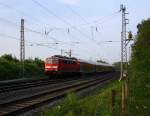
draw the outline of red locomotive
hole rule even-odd
[[[61,74],[67,74],[71,73],[69,74],[73,73],[71,74],[79,73],[80,69],[80,65],[79,61],[75,58],[71,58],[57,55],[54,55],[54,56],[47,58],[45,64],[45,73],[50,76],[52,75]]]
[[[53,76],[63,74],[79,74],[92,73],[103,72],[114,71],[114,69],[112,65],[102,63],[98,63],[86,61],[77,59],[78,58],[67,57],[58,55],[54,55],[54,56],[47,58],[45,62],[45,71],[46,75],[51,76]]]

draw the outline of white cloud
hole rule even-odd
[[[62,0],[65,4],[72,5],[78,4],[80,0]]]

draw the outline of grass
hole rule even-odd
[[[80,99],[77,95],[73,93],[69,93],[66,98],[65,98],[63,102],[56,106],[51,109],[46,109],[43,113],[42,111],[41,116],[110,116],[112,115],[111,98],[111,92],[112,90],[116,90],[116,100],[114,110],[115,116],[119,116],[120,114],[120,108],[121,88],[121,82],[117,81],[113,83],[106,86],[105,88],[101,89],[97,95],[89,96],[82,99]]]
[[[137,71],[138,72],[133,72],[130,74],[131,78],[130,79],[130,84],[129,82],[130,86],[129,93],[128,110],[127,112],[128,116],[134,116],[132,115],[141,116],[150,116],[150,76],[148,68],[147,71],[142,71],[143,72]],[[144,68],[142,69],[144,70]]]

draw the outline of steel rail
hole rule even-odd
[[[74,92],[82,90],[92,86],[94,86],[98,84],[103,83],[105,81],[112,80],[112,78],[106,78],[106,74],[103,78],[99,78],[90,80],[81,81],[76,84],[67,85],[62,87],[57,87],[48,91],[44,93],[38,94],[40,95],[32,96],[27,98],[21,99],[4,104],[0,106],[0,115],[13,115],[21,113],[25,111],[31,110],[32,109],[40,105],[41,104],[49,102],[52,102],[59,99],[64,97],[66,94],[66,93],[74,91]]]
[[[42,85],[54,84],[68,81],[73,81],[73,79],[60,79],[52,80],[48,79],[44,80],[42,78],[42,80],[30,82],[20,83],[7,85],[5,86],[1,86],[0,89],[0,94],[3,93],[9,92],[12,91],[10,92],[18,90],[25,89],[33,87],[36,87]]]

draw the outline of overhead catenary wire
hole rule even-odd
[[[39,31],[33,30],[29,28],[25,27],[25,30],[31,32],[41,35],[44,35],[45,37],[45,34]],[[5,22],[13,24],[14,26],[21,27],[19,25],[13,22],[6,19],[0,18],[0,20],[5,21]],[[57,42],[61,42],[63,45],[64,43],[59,40],[56,39],[50,36],[50,38],[51,38]],[[38,43],[38,44],[35,45],[41,46],[45,46],[47,45],[42,45]],[[33,46],[33,42],[26,42],[32,44]],[[11,37],[11,38],[15,38],[13,37]],[[9,37],[10,39],[10,35]],[[73,41],[72,43],[74,43]],[[80,41],[80,43],[81,43],[81,42]],[[66,42],[66,44],[67,44],[67,43]],[[51,48],[51,47],[50,46],[50,48]],[[90,53],[90,52],[89,51],[89,53]]]
[[[96,25],[101,23],[101,25],[103,21],[104,23],[104,20],[99,19],[92,22],[92,23],[87,21],[86,18],[85,18],[82,16],[77,12],[69,6],[67,5],[65,5],[72,13],[80,18],[84,23],[83,25],[88,25],[93,24]],[[99,28],[98,30],[98,26],[93,26],[93,25],[89,27],[91,28],[91,34],[92,40],[96,40],[94,38],[94,29],[95,27],[95,31],[98,32]],[[117,17],[115,16],[119,14],[119,12],[114,12],[116,13],[112,13],[111,17],[108,18],[109,20],[113,18],[113,17]],[[101,21],[101,22],[100,23],[100,21]],[[95,23],[96,24],[94,24],[94,23]],[[81,23],[81,25],[82,25],[82,24]],[[80,26],[80,25],[79,24],[79,26]],[[110,41],[109,40],[109,42],[110,42]],[[111,42],[112,42],[112,41],[111,40]],[[113,40],[113,42],[114,42],[114,41]]]
[[[43,46],[53,49],[53,48],[49,46],[51,45],[46,45],[39,43],[32,42],[26,41],[24,42],[29,43],[30,43],[32,47],[34,43],[36,46]],[[14,26],[21,27],[19,25],[13,22],[6,19],[0,18],[0,20],[5,21],[5,22],[13,24]],[[25,28],[25,30],[29,30],[28,31],[36,33],[36,34],[45,35],[44,33],[34,30],[27,28]],[[2,34],[0,34],[2,36],[4,36],[8,38],[12,38],[18,40],[20,40],[18,38],[6,35]],[[55,43],[60,42],[63,44],[65,44],[63,42],[59,41],[58,41]],[[62,49],[56,49],[60,51]],[[75,43],[77,42],[73,42],[71,43]],[[78,42],[76,43],[80,43],[82,42]],[[52,38],[52,37],[51,36],[51,38]],[[67,43],[66,42],[66,44],[67,44]],[[55,49],[55,48],[54,47],[54,49]],[[89,51],[89,53],[90,53],[90,52]]]
[[[90,23],[86,20],[86,19],[73,9],[69,6],[67,5],[65,5],[72,13],[76,15],[86,24]]]
[[[59,41],[59,42],[61,41],[51,36],[47,35],[46,35],[43,33],[39,31],[35,30],[25,27],[25,30],[31,32],[45,36],[48,38],[50,38],[54,40],[55,41]],[[20,28],[20,25],[17,24],[11,21],[0,17],[0,20],[13,25]]]
[[[61,27],[57,27],[44,23],[46,22],[43,22],[40,20],[36,18],[31,15],[30,15],[25,12],[11,6],[7,4],[0,2],[0,5],[9,9],[13,10],[22,16],[22,15],[26,16],[35,22],[32,22],[32,25],[34,23],[39,26],[41,26],[41,24],[44,25],[42,24],[46,25],[44,27],[49,28],[55,30],[53,29],[58,30],[66,30],[66,28]],[[66,5],[67,8],[71,10],[71,12],[78,16],[78,17],[84,21],[84,23],[77,25],[73,25],[70,27],[69,25],[68,28],[76,27],[76,28],[80,26],[87,26],[95,24],[102,24],[102,22],[106,22],[101,20],[103,19],[98,19],[94,21],[90,21],[90,22],[86,20],[87,19],[80,15],[80,14],[70,7]],[[116,12],[110,15],[116,16],[114,15],[117,13],[119,12]],[[112,17],[107,18],[109,19]],[[46,26],[48,25],[48,27]]]
[[[61,49],[50,47],[49,45],[45,45],[40,43],[28,41],[25,41],[25,43],[33,44],[31,45],[33,46],[34,45],[44,47],[50,48],[55,50],[60,51]],[[13,39],[19,41],[21,40],[19,38],[8,35],[1,33],[0,32],[0,36],[5,37],[11,39]]]
[[[80,30],[76,27],[64,19],[58,16],[49,9],[43,5],[39,2],[35,0],[32,0],[33,2],[43,9],[48,13],[51,15],[52,15],[65,24],[70,26],[72,28],[80,33],[87,38],[91,39],[91,38]]]
[[[15,10],[14,11],[22,16],[23,15],[29,18],[33,21],[32,24],[34,23],[35,25],[40,26],[41,26],[41,23],[43,25],[44,23],[44,27],[45,27],[49,28],[50,27],[57,30],[64,29],[60,27],[56,27],[49,24],[46,24],[46,23],[34,17],[33,16],[26,13],[20,10],[18,10],[18,9],[4,3],[0,2],[0,5],[11,10]],[[48,27],[46,26],[48,25]]]
[[[81,19],[85,24],[89,24],[89,22],[82,16],[70,7],[67,5],[65,5],[70,11]],[[96,40],[94,38],[94,31],[93,30],[94,26],[91,26],[91,32],[92,40]],[[97,27],[96,28],[97,30]]]
[[[76,25],[73,25],[70,23],[66,25],[69,25],[68,27],[70,32],[70,28],[74,28],[76,31],[79,30],[78,32],[80,31],[80,33],[82,33],[82,35],[84,35],[86,37],[91,39],[91,37],[88,37],[89,36],[84,33],[84,32],[81,31],[80,29],[78,29],[78,27]],[[43,35],[47,37],[49,36],[43,33],[43,32],[37,31],[37,30],[29,29],[29,28],[26,28],[26,31],[28,31],[28,32],[32,32],[40,35]],[[86,22],[84,21],[84,23],[85,25],[89,25],[90,22]],[[91,22],[91,23],[95,23],[95,22]],[[35,2],[36,0],[34,0]],[[71,24],[70,26],[69,24]],[[63,20],[66,21],[66,20]],[[78,13],[76,12],[78,14]],[[19,27],[21,27],[19,26]],[[77,28],[75,29],[75,28]],[[53,37],[51,39],[52,39]],[[54,39],[56,41],[56,40]],[[33,0],[32,0],[33,1]],[[79,14],[80,15],[80,14]],[[59,16],[58,16],[59,17]],[[82,17],[82,16],[81,16]],[[60,18],[61,18],[61,17]],[[63,19],[63,18],[62,18]],[[68,22],[68,21],[67,21]],[[65,28],[66,29],[66,28]],[[76,30],[77,29],[77,30]]]
[[[33,20],[35,21],[33,22],[37,24],[36,25],[42,26],[40,24],[44,25],[42,24],[46,25],[44,27],[48,28],[49,29],[49,28],[55,30],[66,30],[66,28],[61,27],[57,27],[44,23],[46,22],[43,22],[36,18],[24,12],[9,5],[5,4],[1,2],[0,1],[0,5],[13,10],[22,16],[23,15],[27,16],[28,17]],[[90,22],[89,22],[82,16],[77,12],[70,7],[66,5],[67,8],[71,10],[71,12],[78,16],[80,19],[84,21],[84,23],[82,24],[76,25],[72,25],[72,27],[68,27],[68,29],[71,30],[69,28],[73,28],[76,27],[76,28],[80,26],[89,26],[91,24],[96,24],[96,21],[98,25],[100,20],[101,22],[101,19]],[[48,25],[48,27],[46,26]],[[114,16],[114,13],[113,14]]]
[[[35,44],[36,46],[44,46],[44,47],[47,47],[55,50],[55,48],[52,47],[50,47],[50,45],[44,45],[40,43],[26,42],[32,44],[33,47],[33,44]],[[6,21],[7,23],[10,23],[14,25],[17,26],[17,27],[20,26],[13,22],[8,20],[3,19],[3,21]],[[35,33],[44,35],[43,33],[32,30]],[[90,53],[91,54],[91,52],[86,50],[86,52]],[[61,49],[57,49],[57,51],[60,51]],[[10,38],[10,36],[6,36]],[[11,37],[11,38],[14,38],[14,37]],[[30,30],[31,31],[31,30]],[[16,38],[15,39],[16,39]],[[81,43],[81,42],[80,42]]]
[[[94,44],[95,42],[95,45],[99,47],[99,45],[98,45],[96,40],[92,40],[91,37],[90,37],[84,33],[75,26],[70,23],[64,19],[58,16],[54,13],[52,12],[54,11],[52,11],[43,5],[39,2],[35,0],[32,0],[33,2],[46,11],[46,12],[55,17],[62,22],[67,25],[70,25],[68,26],[77,31],[85,37],[89,39],[90,41],[91,39]],[[70,33],[70,30],[69,31]]]
[[[82,24],[75,25],[76,27],[83,26],[90,26],[90,27],[94,25],[101,24],[105,23],[103,22],[111,21],[112,19],[117,17],[118,15],[119,17],[119,12],[115,12],[115,13],[110,14],[105,20],[103,16],[103,18],[99,18],[99,19],[88,22],[80,23]]]
[[[28,46],[34,47],[32,46],[39,47],[44,47],[52,49],[57,51],[61,51],[61,49],[57,48],[50,47],[52,46],[44,43],[40,43],[28,41],[26,39],[25,43],[31,44]],[[15,40],[20,41],[20,39],[16,37],[8,35],[1,33],[0,32],[0,36],[3,37],[4,37]],[[87,50],[83,49],[81,49],[90,54],[92,53],[90,51],[86,49]],[[57,43],[48,43],[51,44],[56,44],[57,46]]]

